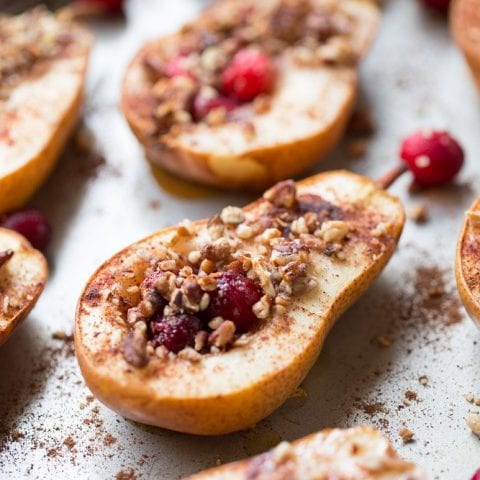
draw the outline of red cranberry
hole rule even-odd
[[[472,480],[480,480],[480,469],[478,469],[475,473],[471,479]]]
[[[39,211],[31,209],[25,209],[9,213],[4,218],[0,225],[3,227],[16,231],[26,237],[32,245],[34,247],[40,250],[45,250],[50,242],[52,230],[47,218]]]
[[[218,316],[235,322],[237,332],[246,332],[258,321],[252,310],[252,306],[262,297],[262,290],[259,286],[242,274],[231,271],[226,272],[222,272],[217,281],[218,288],[211,296],[210,304],[205,313],[208,319]]]
[[[188,346],[194,346],[195,335],[202,329],[202,322],[196,317],[192,315],[181,314],[166,316],[160,314],[153,318],[150,325],[152,336],[152,343],[154,347],[164,346],[170,351],[176,353]]]
[[[444,184],[452,180],[457,174],[463,165],[464,159],[464,153],[462,148],[456,140],[446,131],[417,131],[404,139],[401,148],[401,157],[407,164],[414,176],[416,183],[422,186],[434,186]]]
[[[223,107],[227,112],[231,111],[235,109],[237,105],[234,101],[228,98],[221,96],[217,96],[210,98],[208,98],[200,94],[195,97],[193,105],[193,115],[195,120],[199,121],[206,117],[209,112],[217,108]]]
[[[166,75],[170,78],[180,76],[188,76],[192,77],[193,75],[187,67],[187,61],[188,56],[186,55],[180,54],[173,57],[165,63],[164,71]]]
[[[423,4],[429,8],[436,10],[442,13],[448,13],[450,2],[450,0],[422,0]]]
[[[272,86],[274,78],[274,69],[271,59],[266,55],[254,49],[244,49],[237,52],[230,64],[221,74],[221,89],[224,94],[241,102],[247,102],[252,100],[260,94],[268,92]]]
[[[109,13],[113,14],[117,14],[121,13],[123,9],[123,5],[124,1],[122,0],[79,0],[75,3],[96,4],[104,8]]]

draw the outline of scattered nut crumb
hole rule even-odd
[[[411,206],[409,210],[409,218],[416,223],[420,224],[424,223],[428,221],[428,212],[427,207],[425,203],[418,203],[418,204]]]
[[[423,376],[420,376],[418,380],[419,380],[420,384],[422,384],[424,386],[428,385],[429,380],[427,376],[425,375],[421,375]]]
[[[473,403],[474,401],[474,397],[472,393],[467,393],[465,396],[465,400],[470,403]]]
[[[61,340],[67,342],[68,342],[73,340],[73,334],[68,334],[64,331],[56,331],[52,333],[52,338],[56,340]]]
[[[469,412],[465,418],[466,422],[468,426],[474,434],[480,437],[480,412]]]
[[[416,401],[418,400],[416,392],[410,390],[406,390],[404,393],[406,399],[410,401]]]
[[[399,434],[402,439],[404,443],[409,443],[413,442],[414,434],[411,430],[405,427],[400,430]]]

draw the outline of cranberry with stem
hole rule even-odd
[[[402,143],[400,155],[413,174],[416,183],[421,186],[437,186],[450,182],[459,173],[464,161],[464,153],[462,148],[458,142],[446,131],[432,131],[418,131],[405,138]]]
[[[237,52],[230,63],[221,74],[221,90],[223,94],[240,102],[247,102],[251,101],[260,94],[265,93],[271,90],[274,79],[274,70],[272,61],[267,55],[255,49],[247,48]]]
[[[162,346],[166,347],[169,351],[176,353],[188,346],[193,346],[196,334],[202,329],[202,322],[196,317],[192,315],[182,314],[166,316],[160,313],[150,321],[150,328],[152,336],[152,343],[154,347]]]
[[[211,294],[211,298],[209,306],[205,312],[205,317],[209,320],[215,317],[220,316],[226,320],[230,320],[235,324],[237,332],[242,333],[247,331],[257,322],[257,318],[253,312],[252,308],[255,303],[259,301],[262,296],[262,289],[254,282],[241,273],[230,271],[226,271],[221,273],[217,280],[217,290]]]
[[[425,130],[415,132],[404,139],[401,146],[400,155],[403,162],[375,182],[382,188],[387,188],[408,169],[412,172],[416,184],[423,187],[439,186],[451,182],[464,164],[464,151],[458,142],[447,131],[436,131]]]
[[[52,229],[47,219],[44,214],[37,210],[31,209],[23,209],[6,214],[0,223],[0,226],[6,228],[13,230],[23,235],[32,245],[34,247],[42,251],[46,249],[51,239]]]

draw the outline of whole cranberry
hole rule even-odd
[[[195,120],[199,121],[206,117],[210,111],[214,110],[214,109],[223,107],[228,112],[229,112],[235,109],[237,105],[234,101],[228,98],[222,96],[206,97],[204,95],[198,94],[195,98],[193,104],[193,115]]]
[[[254,49],[241,49],[236,53],[231,62],[221,74],[221,90],[224,95],[231,97],[241,102],[247,102],[252,100],[259,95],[267,92],[271,90],[274,79],[274,69],[271,59],[266,55]]]
[[[478,469],[475,473],[471,479],[472,480],[480,480],[480,469]]]
[[[262,290],[258,285],[241,273],[231,271],[221,272],[221,274],[217,280],[217,290],[211,294],[211,298],[209,306],[205,312],[206,318],[211,319],[217,316],[221,316],[226,320],[230,320],[235,323],[236,329],[240,333],[248,331],[258,320],[252,310],[253,305],[261,299],[262,295]]]
[[[123,5],[124,1],[122,0],[78,0],[74,3],[94,4],[98,5],[102,7],[109,13],[113,14],[117,14],[121,13],[123,9]]]
[[[442,13],[448,13],[450,2],[450,0],[422,0],[423,4],[429,8],[433,9]]]
[[[164,67],[164,71],[167,76],[171,78],[179,76],[187,76],[191,77],[193,76],[192,72],[188,70],[187,61],[188,55],[179,54],[179,55],[173,57],[167,61]]]
[[[152,343],[154,347],[164,346],[170,351],[176,353],[188,346],[194,346],[195,335],[202,329],[202,322],[196,317],[192,315],[181,314],[166,316],[159,314],[150,321],[150,328],[152,336]]]
[[[25,209],[12,212],[6,215],[1,222],[0,226],[13,230],[23,235],[32,245],[34,247],[42,251],[46,249],[51,239],[52,229],[46,217],[39,211],[32,209]]]
[[[446,131],[418,131],[404,138],[401,147],[401,157],[407,164],[414,176],[415,182],[421,186],[435,186],[447,183],[455,177],[462,167],[464,160],[464,153],[462,148],[458,142]]]

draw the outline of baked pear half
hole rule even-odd
[[[87,30],[72,22],[61,21],[53,14],[39,7],[16,16],[0,15],[0,213],[22,207],[41,185],[52,169],[76,123],[80,111],[91,37]]]
[[[48,275],[48,268],[46,260],[41,252],[33,248],[23,236],[9,229],[0,228],[0,345],[4,343],[15,328],[28,314],[32,310],[44,288]]]
[[[450,21],[452,34],[457,44],[463,52],[468,63],[472,71],[473,75],[478,87],[480,88],[480,0],[453,0],[450,9]]]
[[[340,479],[373,480],[426,480],[424,473],[415,465],[400,458],[385,435],[370,427],[365,426],[348,429],[338,429],[324,430],[293,442],[282,442],[273,449],[260,455],[245,460],[223,465],[189,477],[184,480],[278,480],[282,479],[299,480]]]
[[[319,355],[324,339],[337,318],[361,295],[384,268],[395,248],[404,224],[404,211],[398,199],[380,189],[369,179],[343,170],[316,175],[297,183],[287,179],[268,190],[261,199],[243,208],[227,207],[211,218],[164,229],[126,248],[102,265],[88,282],[78,302],[75,333],[76,354],[87,385],[100,401],[129,419],[183,432],[206,435],[223,434],[251,427],[281,405],[298,387]]]
[[[358,62],[368,49],[377,27],[379,12],[375,2],[367,0],[302,0],[295,2],[287,0],[219,0],[178,32],[147,43],[134,58],[126,73],[121,101],[122,109],[130,126],[145,150],[150,161],[186,179],[216,187],[258,189],[298,174],[316,162],[336,145],[343,133],[356,97]]]
[[[457,246],[456,259],[456,276],[457,286],[462,300],[467,311],[472,319],[480,328],[480,268],[479,264],[480,256],[480,198],[477,198],[466,214],[465,220],[461,230]]]

